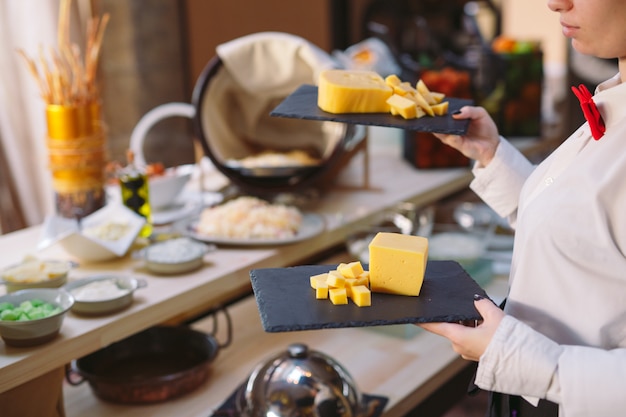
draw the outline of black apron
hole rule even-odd
[[[531,404],[521,397],[504,394],[489,392],[488,410],[485,417],[558,417],[558,404],[545,400],[539,400],[537,407]]]

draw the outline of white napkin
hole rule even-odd
[[[321,70],[337,66],[331,56],[310,42],[297,36],[279,32],[262,32],[241,37],[220,45],[215,49],[224,66],[210,80],[202,101],[202,113],[200,117],[203,130],[215,156],[225,161],[229,159],[240,159],[265,150],[284,151],[299,149],[312,152],[320,157],[330,154],[342,136],[342,130],[328,125],[337,123],[271,117],[269,113],[286,97],[303,84],[316,84]]]

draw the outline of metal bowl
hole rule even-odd
[[[10,266],[3,270],[0,274],[0,283],[5,284],[7,292],[13,292],[26,289],[43,288],[57,288],[63,286],[67,281],[70,270],[77,266],[74,262],[62,260],[41,260],[33,258],[34,259],[27,259],[18,264]]]
[[[215,245],[203,243],[187,237],[180,237],[155,243],[140,250],[133,253],[133,258],[138,259],[143,259],[146,267],[150,272],[161,275],[180,274],[195,270],[203,266],[204,262],[204,256],[208,253],[217,249]]]
[[[8,303],[18,306],[23,302],[28,301],[38,300],[55,305],[61,309],[57,313],[43,318],[20,321],[14,321],[0,320],[0,336],[7,345],[18,347],[26,347],[38,345],[45,343],[53,339],[58,335],[67,312],[72,306],[74,302],[73,298],[68,292],[61,288],[35,288],[33,289],[26,289],[17,291],[0,297],[0,303]]]
[[[235,400],[237,410],[242,417],[298,417],[330,416],[355,417],[365,414],[361,396],[351,376],[340,364],[326,354],[310,349],[304,344],[292,344],[284,351],[257,366],[250,375],[246,383],[237,391]]]
[[[144,279],[137,279],[126,276],[106,275],[99,275],[70,282],[63,287],[73,296],[75,301],[72,310],[75,313],[85,315],[96,315],[107,314],[120,311],[126,308],[132,304],[134,297],[134,290],[148,286]],[[115,285],[119,291],[116,291],[114,295],[107,295],[104,289],[108,288],[107,284]],[[106,287],[100,287],[101,291],[99,295],[93,285],[103,285]],[[86,293],[85,290],[91,290]]]

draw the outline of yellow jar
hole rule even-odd
[[[101,114],[101,108],[99,102],[92,102],[82,105],[50,105],[46,107],[47,136],[46,142],[48,151],[49,163],[55,195],[57,213],[64,217],[72,218],[85,216],[104,206],[105,202],[105,169],[107,160],[105,134]]]

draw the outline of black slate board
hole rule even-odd
[[[415,119],[407,119],[387,113],[347,114],[334,114],[323,111],[317,106],[317,86],[304,84],[282,101],[275,109],[270,112],[270,116],[325,121],[332,121],[352,124],[381,126],[405,129],[405,130],[462,135],[466,133],[470,120],[454,120],[450,114],[466,105],[474,104],[472,100],[456,98],[445,98],[449,103],[448,115],[431,117],[427,116]]]
[[[412,323],[473,321],[481,318],[474,306],[473,298],[474,294],[487,295],[483,289],[475,282],[456,261],[428,261],[423,285],[419,296],[415,297],[377,293],[372,293],[372,305],[368,307],[359,307],[350,301],[347,305],[334,305],[328,300],[319,300],[315,298],[314,290],[310,287],[310,276],[327,272],[336,269],[337,265],[308,265],[284,268],[268,268],[251,270],[250,277],[263,328],[267,332],[281,332],[333,328],[358,327]]]

